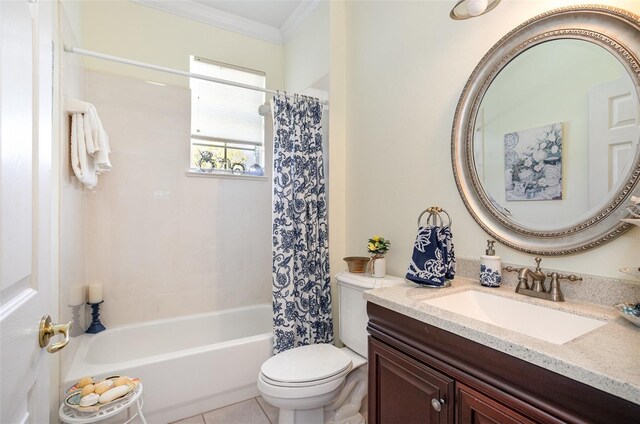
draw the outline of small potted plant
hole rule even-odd
[[[370,263],[371,276],[380,278],[385,276],[386,272],[386,262],[385,255],[388,251],[390,247],[390,241],[381,236],[374,236],[368,240],[367,250],[372,255]]]

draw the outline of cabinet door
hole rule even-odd
[[[456,400],[458,412],[457,417],[457,424],[516,424],[521,423],[526,424],[535,423],[517,412],[499,403],[477,391],[460,383],[456,383]]]
[[[453,380],[389,346],[370,338],[369,343],[369,424],[409,424],[413,423],[428,424],[438,424],[453,423],[454,415],[453,401],[454,389]]]

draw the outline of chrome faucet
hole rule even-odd
[[[536,267],[533,271],[527,267],[515,268],[511,266],[507,266],[502,269],[506,272],[518,272],[518,283],[516,287],[516,293],[538,298],[559,302],[564,301],[564,296],[561,290],[559,280],[564,279],[571,281],[582,281],[582,278],[572,274],[567,276],[554,272],[546,274],[541,270],[540,263],[542,259],[539,257],[535,257]],[[547,277],[551,278],[550,285],[548,290],[545,285]],[[531,284],[528,283],[531,279]]]

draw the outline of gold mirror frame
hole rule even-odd
[[[476,172],[473,145],[474,126],[481,101],[495,77],[512,59],[529,48],[548,41],[560,39],[574,39],[587,41],[600,46],[616,57],[627,71],[640,97],[640,17],[628,11],[603,5],[565,7],[546,12],[525,22],[510,32],[494,45],[478,64],[466,84],[457,106],[452,131],[452,161],[456,184],[465,206],[479,225],[492,236],[507,246],[531,254],[552,256],[572,254],[602,245],[620,235],[633,225],[620,221],[627,216],[625,201],[640,190],[640,147],[633,163],[626,182],[616,192],[612,202],[607,204],[588,218],[569,227],[551,231],[536,230],[519,225],[506,217],[494,207],[484,190]]]

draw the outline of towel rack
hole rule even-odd
[[[87,113],[89,104],[78,99],[64,96],[64,109],[67,114],[82,113]]]
[[[430,224],[433,219],[433,224],[437,226],[439,220],[439,224],[444,225],[444,221],[441,215],[441,212],[445,214],[448,220],[447,226],[452,226],[452,220],[450,216],[447,211],[442,208],[438,206],[431,206],[423,211],[419,216],[417,222],[418,227],[421,227],[421,221],[423,216],[427,213],[430,213],[427,217],[427,225],[431,225]]]

